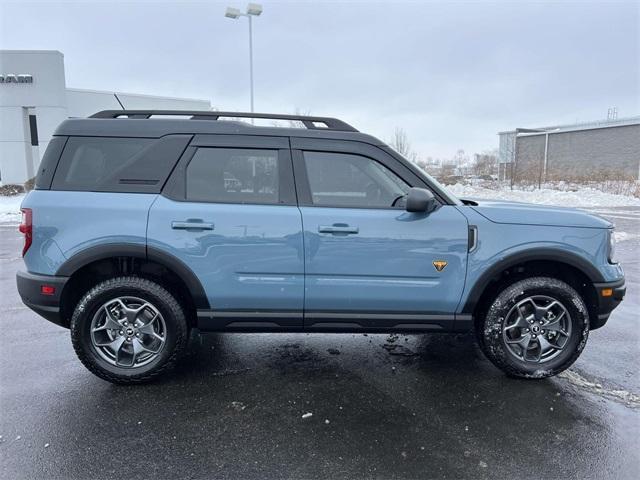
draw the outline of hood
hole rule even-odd
[[[489,200],[473,199],[471,207],[483,216],[493,222],[507,224],[520,224],[550,226],[561,226],[591,228],[612,228],[613,224],[606,219],[579,209],[553,206],[548,206],[496,200]]]

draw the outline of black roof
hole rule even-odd
[[[350,125],[338,119],[327,117],[304,116],[298,115],[232,112],[141,110],[109,110],[96,113],[88,118],[66,120],[59,125],[53,135],[84,136],[140,137],[157,138],[171,134],[222,134],[276,136],[287,136],[336,139],[358,141],[376,145],[385,145],[379,139],[360,132]],[[291,120],[300,122],[305,128],[270,126],[255,126],[244,121],[221,120],[221,118],[251,118],[281,120]]]

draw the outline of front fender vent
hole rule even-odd
[[[477,226],[471,224],[468,228],[469,232],[468,237],[468,252],[470,253],[474,252],[477,248],[478,244],[478,230]]]

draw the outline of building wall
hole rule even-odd
[[[590,177],[594,175],[608,175],[613,178],[629,178],[638,179],[640,167],[640,125],[625,126],[560,133],[549,135],[547,178],[552,180],[570,177]]]
[[[33,79],[32,83],[0,83],[0,184],[20,184],[25,182],[37,172],[41,157],[45,150],[54,131],[61,122],[70,117],[85,117],[101,110],[122,108],[120,102],[125,108],[132,109],[210,110],[210,101],[203,100],[98,91],[66,88],[63,53],[56,51],[30,51],[0,50],[0,74],[30,74]],[[35,115],[37,127],[37,146],[33,146],[29,119],[29,115]]]
[[[10,183],[24,183],[37,169],[41,155],[47,147],[50,138],[57,125],[67,117],[65,90],[64,59],[62,53],[55,51],[0,51],[0,74],[32,74],[33,83],[0,83],[0,181],[5,184]],[[32,147],[28,117],[29,113],[37,115],[38,147]]]
[[[211,106],[209,101],[194,99],[165,97],[137,94],[99,91],[80,89],[67,89],[66,95],[69,117],[87,117],[98,111],[110,109],[115,110],[124,108],[129,109],[185,110],[210,110]]]
[[[114,110],[122,108],[113,93],[74,89],[67,89],[66,93],[68,118],[74,118],[87,117],[101,110],[113,109]]]
[[[640,179],[640,123],[632,124],[556,132],[550,131],[548,137],[546,177],[544,170],[545,133],[517,135],[514,171],[514,181],[536,182],[540,180],[562,180],[571,181],[590,180],[596,177],[600,179]],[[501,179],[507,179],[511,171],[508,137],[512,132],[500,133],[500,143]]]
[[[518,136],[516,144],[516,160],[513,173],[515,179],[524,179],[539,180],[540,175],[544,158],[545,140],[545,135],[537,135],[533,136]]]

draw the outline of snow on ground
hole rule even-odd
[[[20,207],[21,203],[25,196],[25,194],[19,194],[21,195],[9,196],[4,196],[0,195],[0,223],[20,223],[21,219]]]
[[[512,190],[507,186],[498,190],[490,189],[474,185],[455,184],[446,188],[459,198],[503,200],[538,204],[585,208],[602,207],[633,206],[640,206],[640,199],[635,197],[605,193],[593,188],[585,187],[575,191],[564,191],[544,188],[532,190]]]
[[[640,234],[631,233],[623,231],[616,231],[614,232],[615,240],[618,242],[624,241],[633,240],[640,238]]]

